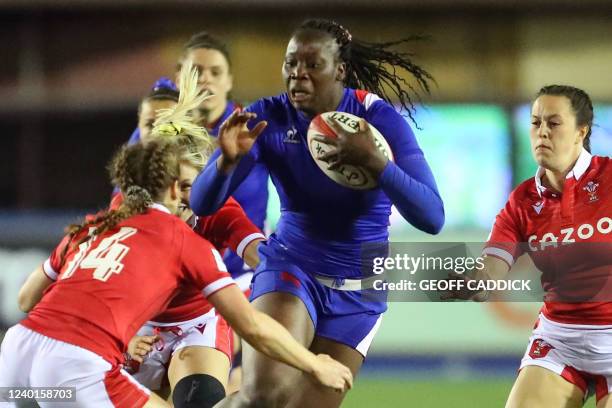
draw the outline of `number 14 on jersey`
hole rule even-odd
[[[135,234],[137,230],[131,227],[122,227],[118,232],[104,239],[97,245],[95,245],[97,237],[93,237],[87,241],[80,244],[78,253],[75,256],[68,264],[66,269],[60,279],[66,279],[71,277],[77,269],[95,269],[93,273],[93,278],[105,282],[114,274],[118,274],[122,271],[124,266],[121,261],[128,253],[131,248],[120,242]],[[93,244],[94,248],[90,250]]]

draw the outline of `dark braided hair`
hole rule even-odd
[[[319,19],[314,19],[303,22],[295,32],[310,30],[325,32],[334,38],[339,47],[340,60],[346,64],[346,76],[343,84],[348,88],[364,89],[378,95],[389,103],[393,103],[392,96],[397,97],[402,108],[406,111],[415,125],[413,114],[416,111],[411,94],[421,101],[420,91],[430,95],[430,84],[435,81],[431,74],[411,60],[413,54],[408,52],[390,51],[391,47],[423,39],[423,36],[413,36],[390,42],[376,43],[366,42],[353,38],[349,31],[341,25],[334,21]],[[416,89],[397,73],[398,69],[408,71],[417,82],[419,89]],[[384,88],[389,88],[390,92]]]
[[[591,152],[590,143],[591,130],[593,125],[593,119],[594,117],[592,101],[587,93],[581,89],[566,85],[549,85],[541,88],[537,94],[536,98],[543,95],[564,96],[569,99],[574,114],[575,114],[577,127],[588,126],[588,131],[583,141],[583,146],[587,151]]]
[[[160,200],[163,194],[172,183],[179,178],[179,157],[181,147],[175,143],[160,140],[156,140],[144,145],[139,143],[131,146],[125,145],[115,154],[108,167],[112,183],[120,188],[123,193],[123,201],[118,209],[103,211],[79,224],[72,224],[66,228],[66,232],[69,236],[68,243],[62,250],[61,257],[62,263],[69,248],[74,248],[87,241],[92,237],[103,233],[116,227],[118,223],[135,215],[144,213],[155,200]],[[87,228],[93,228],[88,234],[84,234],[75,243],[70,243]]]

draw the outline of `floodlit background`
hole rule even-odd
[[[375,41],[390,40],[413,34],[428,34],[430,39],[414,45],[415,59],[433,74],[438,84],[416,115],[418,140],[432,168],[445,203],[447,222],[442,235],[433,238],[417,232],[394,213],[391,229],[394,241],[484,241],[495,216],[516,184],[535,174],[528,138],[530,100],[541,86],[557,82],[584,88],[596,102],[592,144],[594,154],[612,155],[612,84],[609,73],[612,66],[612,27],[606,17],[612,12],[612,3],[602,1],[522,0],[349,1],[331,0],[200,1],[140,0],[0,0],[0,136],[3,148],[0,163],[0,332],[22,318],[16,307],[17,290],[30,271],[43,261],[61,236],[63,226],[84,214],[106,206],[111,191],[104,168],[113,151],[128,138],[136,124],[136,104],[160,75],[172,76],[180,48],[192,33],[205,29],[227,41],[233,61],[234,99],[244,104],[261,97],[283,92],[280,70],[285,47],[292,30],[306,17],[334,18],[349,29],[354,37]],[[348,396],[345,407],[503,407],[540,305],[524,303],[470,304],[392,303],[354,391]],[[269,223],[272,227],[278,216],[278,202],[270,201]]]

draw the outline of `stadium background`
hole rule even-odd
[[[183,42],[194,32],[205,29],[228,40],[233,61],[234,98],[243,103],[282,91],[280,71],[284,48],[293,28],[306,17],[333,17],[349,28],[354,36],[372,41],[393,39],[416,33],[430,34],[431,38],[413,46],[417,61],[429,69],[438,83],[425,109],[418,110],[416,134],[437,179],[446,206],[447,222],[443,233],[435,239],[416,232],[395,214],[392,220],[392,238],[396,241],[483,241],[496,214],[503,205],[511,188],[535,172],[528,145],[529,101],[542,84],[567,83],[586,89],[596,102],[593,150],[598,154],[612,155],[612,82],[609,73],[612,62],[612,27],[605,16],[611,14],[612,3],[601,1],[504,0],[350,1],[229,0],[224,2],[143,0],[4,0],[0,2],[0,122],[2,149],[0,164],[0,332],[20,319],[15,296],[26,275],[47,256],[65,225],[86,212],[103,207],[111,193],[103,167],[114,150],[127,139],[135,125],[136,105],[157,77],[172,73]],[[503,407],[539,305],[529,303],[466,304],[392,303],[359,380],[344,407]],[[272,200],[270,207],[272,225],[279,205]]]

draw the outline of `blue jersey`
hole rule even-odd
[[[252,171],[247,178],[232,195],[239,203],[251,221],[259,228],[263,230],[266,216],[268,197],[268,171],[264,165],[257,165]],[[210,135],[214,137],[218,135],[219,129],[221,125],[237,107],[233,102],[229,101],[223,114],[211,127],[207,129]],[[138,128],[136,128],[127,143],[131,145],[140,142],[140,133]],[[216,151],[213,160],[219,155]]]
[[[281,201],[281,215],[273,240],[277,241],[294,261],[317,274],[343,278],[361,277],[361,244],[386,242],[392,203],[396,205],[401,214],[416,227],[435,234],[441,229],[444,218],[443,206],[433,177],[408,123],[393,107],[373,94],[346,88],[343,97],[336,110],[350,113],[363,118],[382,133],[393,151],[396,163],[388,163],[379,180],[379,187],[371,190],[354,190],[339,185],[325,175],[314,162],[307,147],[307,132],[311,119],[293,107],[286,94],[260,100],[246,109],[259,115],[255,121],[266,120],[268,125],[247,156],[242,158],[237,168],[228,176],[219,175],[214,165],[210,166],[196,179],[192,193],[192,206],[197,213],[214,211],[236,187],[251,169],[263,163],[268,169]]]

